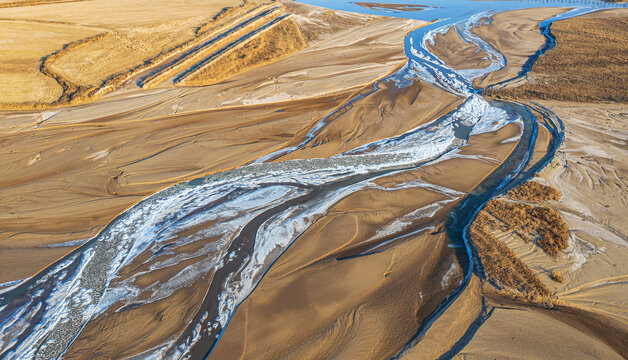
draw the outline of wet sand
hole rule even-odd
[[[514,78],[521,70],[523,65],[539,48],[545,42],[545,38],[539,31],[539,23],[544,20],[566,11],[566,9],[552,8],[538,8],[503,12],[494,15],[491,22],[475,28],[472,31],[501,52],[506,57],[506,66],[501,70],[489,74],[475,81],[474,86],[478,88],[483,88],[496,83]]]

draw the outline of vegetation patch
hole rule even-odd
[[[557,38],[556,47],[540,57],[533,66],[528,75],[528,80],[523,86],[501,89],[490,88],[485,91],[487,95],[502,98],[532,98],[582,102],[603,101],[628,102],[628,16],[604,16],[596,14],[596,17],[585,16],[556,22],[551,25],[551,31]]]
[[[533,181],[528,181],[509,191],[506,195],[509,199],[524,201],[531,201],[538,202],[556,200],[560,199],[560,193],[558,189]]]
[[[486,279],[500,290],[501,294],[515,300],[543,304],[551,307],[554,303],[554,298],[551,292],[511,249],[494,235],[496,231],[510,232],[527,242],[533,242],[554,258],[566,248],[569,236],[567,225],[558,211],[547,206],[520,202],[520,201],[541,202],[558,199],[560,194],[555,188],[532,181],[528,181],[507,193],[508,199],[494,199],[488,202],[476,217],[470,227],[469,232],[475,253],[479,259]],[[562,275],[555,271],[550,275],[554,281],[563,282]]]
[[[501,222],[503,230],[512,230],[519,236],[526,241],[533,241],[547,253],[552,257],[556,257],[560,250],[564,250],[567,246],[569,235],[567,226],[563,218],[557,210],[544,206],[536,206],[508,201],[494,199],[487,203],[485,210]]]
[[[206,64],[182,79],[177,85],[188,86],[201,86],[213,84],[245,71],[271,63],[305,49],[306,42],[301,33],[297,24],[290,18],[286,18],[250,39],[238,47],[228,51],[214,60]]]
[[[513,297],[538,303],[547,302],[551,297],[551,292],[525,264],[517,257],[515,253],[493,235],[491,230],[495,228],[496,223],[486,210],[482,210],[473,222],[470,228],[470,234],[476,253],[480,260],[484,274],[489,281]]]

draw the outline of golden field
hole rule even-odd
[[[133,0],[129,1],[116,1],[97,0],[93,1],[36,4],[0,8],[0,21],[4,23],[0,32],[2,39],[2,66],[0,76],[1,101],[0,108],[21,109],[78,103],[113,90],[138,73],[157,65],[173,52],[201,35],[197,31],[202,28],[227,24],[234,13],[259,6],[259,2],[247,2],[233,0],[196,2],[192,8],[185,2]]]

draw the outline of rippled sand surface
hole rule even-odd
[[[96,1],[0,1],[0,37],[14,50],[3,68],[16,92],[1,89],[0,97],[0,245],[0,359],[129,359],[188,358],[230,359],[619,358],[628,356],[626,229],[626,110],[624,104],[587,104],[517,98],[516,103],[489,99],[477,90],[494,84],[529,85],[521,71],[547,40],[538,23],[585,13],[585,6],[570,11],[563,3],[501,3],[450,7],[450,17],[432,0],[424,5],[312,1],[338,10],[285,1],[226,1],[198,5],[131,2],[122,16],[99,16],[113,6]],[[568,230],[567,244],[551,251],[541,246],[542,228],[513,227],[534,214],[521,209],[549,208]],[[512,197],[525,181],[553,192],[551,199]],[[514,221],[501,221],[491,204],[510,204]],[[28,48],[19,43],[33,31],[46,33]]]

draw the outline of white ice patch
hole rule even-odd
[[[38,246],[39,247],[46,248],[67,247],[73,247],[82,245],[91,239],[89,238],[87,239],[82,239],[72,240],[64,242],[58,243],[46,244]]]
[[[374,241],[385,238],[392,235],[397,234],[405,230],[419,219],[431,218],[445,205],[455,200],[454,198],[450,200],[444,200],[433,203],[417,209],[395,219],[390,223],[377,230],[374,236],[366,241],[367,242]]]
[[[41,153],[42,152],[38,153],[32,158],[27,162],[27,166],[30,166],[41,160]]]
[[[441,288],[445,288],[448,286],[451,279],[456,273],[458,268],[457,264],[453,261],[451,265],[443,277],[441,281]]]
[[[589,256],[600,253],[604,250],[602,249],[598,249],[592,244],[581,239],[579,239],[573,236],[570,236],[568,246],[565,250],[565,252],[572,263],[570,270],[575,271],[581,268],[588,260]]]
[[[100,150],[102,151],[95,152],[91,154],[84,159],[89,160],[99,160],[104,158],[108,156],[109,154],[110,153],[106,150]]]

